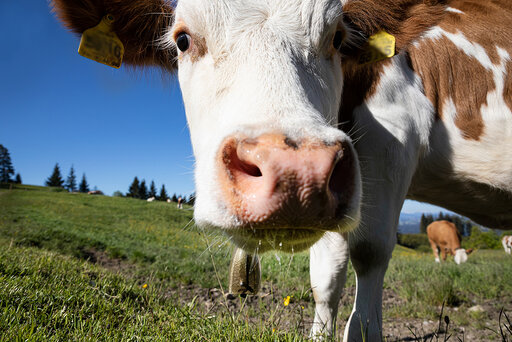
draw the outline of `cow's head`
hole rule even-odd
[[[341,54],[337,51],[347,35],[342,19],[342,3],[338,0],[275,0],[245,1],[179,0],[175,10],[158,0],[139,1],[148,5],[147,11],[119,10],[119,1],[82,0],[96,9],[101,2],[101,10],[96,10],[98,18],[109,12],[116,18],[119,27],[113,26],[122,40],[135,40],[134,35],[156,37],[162,52],[156,48],[152,40],[126,44],[128,55],[134,49],[151,63],[170,68],[176,66],[170,55],[176,52],[178,73],[196,160],[196,187],[195,218],[198,225],[220,228],[230,235],[237,244],[246,248],[297,250],[310,246],[328,230],[348,231],[358,223],[360,199],[360,177],[357,158],[350,139],[337,128],[343,81],[341,66]],[[70,21],[66,3],[78,3],[70,0],[55,0],[57,11],[65,21],[79,32],[88,27],[79,29]],[[164,17],[175,16],[172,25],[167,28],[157,13]],[[136,16],[125,25],[126,15]],[[138,32],[136,22],[142,29],[154,32]],[[125,28],[129,23],[132,33]],[[140,61],[129,59],[133,64]]]
[[[455,251],[454,261],[458,264],[464,263],[467,261],[468,257],[468,255],[472,253],[473,249],[466,249],[460,248]]]

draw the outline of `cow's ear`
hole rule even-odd
[[[473,250],[471,247],[470,249],[466,249],[466,254],[468,254],[468,255],[472,253],[473,251]]]
[[[99,24],[102,18],[109,13],[115,18],[112,26],[114,31],[122,42],[125,49],[124,62],[135,66],[153,65],[161,67],[166,70],[173,72],[176,68],[176,51],[172,48],[163,48],[156,42],[172,24],[174,17],[172,4],[163,0],[51,0],[51,7],[63,24],[75,33],[81,34],[86,30]]]

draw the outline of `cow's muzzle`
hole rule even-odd
[[[238,244],[247,245],[249,241],[236,241],[242,239],[259,240],[258,245],[275,243],[274,249],[282,242],[277,240],[295,241],[296,249],[305,248],[315,241],[327,230],[335,229],[350,211],[357,185],[356,179],[357,163],[349,142],[324,143],[320,141],[303,139],[299,141],[290,139],[280,134],[267,134],[254,138],[234,136],[226,138],[219,149],[217,164],[223,198],[229,212],[236,217],[237,227],[229,231]]]

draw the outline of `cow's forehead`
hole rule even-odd
[[[271,31],[283,38],[303,43],[308,45],[321,39],[324,32],[339,21],[342,13],[342,2],[338,0],[251,0],[180,0],[177,5],[176,14],[177,23],[181,22],[211,42],[214,41],[218,44],[229,44],[239,39],[255,34]]]

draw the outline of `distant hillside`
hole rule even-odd
[[[400,216],[399,222],[398,231],[403,234],[415,234],[419,233],[419,228],[420,224],[421,216],[424,213],[401,213]]]

